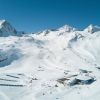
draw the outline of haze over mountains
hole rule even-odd
[[[99,87],[100,81],[100,27],[98,26],[90,25],[86,28],[82,30],[66,25],[57,29],[47,29],[43,31],[35,33],[30,33],[20,32],[16,30],[13,26],[11,26],[9,22],[5,20],[0,20],[0,99],[3,100],[98,100],[99,97],[100,99],[100,85]]]

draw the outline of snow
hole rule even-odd
[[[58,30],[64,32],[72,32],[77,30],[77,29],[72,27],[68,25],[64,25],[64,26],[59,28]]]
[[[91,24],[83,31],[85,31],[91,33],[93,33],[99,31],[100,31],[100,27],[99,26],[95,26]]]
[[[5,21],[7,20],[0,20],[0,27]]]
[[[9,34],[4,32],[0,38],[0,100],[73,100],[71,99],[78,100],[98,100],[98,98],[100,98],[99,92],[100,94],[100,85],[99,87],[100,81],[100,47],[100,31],[98,30],[93,31],[93,34],[90,34],[90,31],[86,31],[86,29],[82,31],[76,30],[76,28],[73,28],[67,25],[64,26],[58,29],[48,30],[44,30],[44,31],[32,34],[27,34],[21,35],[21,36],[17,34],[13,35],[13,34],[9,32]],[[0,27],[3,22],[4,21],[0,21]],[[94,28],[96,28],[91,26],[93,30]]]
[[[16,30],[8,21],[4,20],[0,20],[0,37],[4,37],[13,36],[23,36],[21,35],[25,34],[25,32],[17,31]]]

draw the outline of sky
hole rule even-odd
[[[89,24],[100,25],[100,0],[0,0],[0,20],[3,19],[7,20],[8,21],[18,30],[23,31],[23,30],[27,32],[34,32],[41,31],[45,29],[53,29],[58,28],[66,24],[77,28],[82,29],[88,26]]]

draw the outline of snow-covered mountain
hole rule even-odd
[[[93,26],[91,23],[84,31],[91,33],[93,33],[99,31],[100,31],[100,27],[98,26]]]
[[[18,33],[7,21],[3,20],[0,23],[0,36],[0,100],[99,100],[100,96],[100,85],[99,87],[100,81],[100,27],[98,26],[89,25],[88,27],[82,30],[82,31],[67,25],[57,29],[49,29],[39,32],[33,34],[21,35],[16,33]]]
[[[21,32],[15,31],[17,30],[13,27],[11,25],[8,21],[4,20],[0,20],[0,37],[3,36],[1,37],[11,36],[9,35],[16,36],[21,36],[26,33],[23,32]]]

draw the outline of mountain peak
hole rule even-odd
[[[14,30],[14,26],[13,28],[10,23],[8,21],[4,20],[0,20],[0,28],[2,28],[6,30],[7,31],[9,31]]]
[[[0,26],[2,26],[6,21],[7,20],[0,20]]]
[[[74,28],[68,25],[64,25],[64,26],[59,28],[58,30],[66,32],[71,32],[76,30],[76,28]]]
[[[16,30],[8,21],[4,20],[0,20],[0,36],[5,36],[14,35],[18,32]]]
[[[89,33],[93,33],[99,31],[100,31],[100,27],[98,26],[96,26],[92,24],[91,24],[85,29],[83,30]]]
[[[12,35],[13,36],[21,36],[26,33],[22,31],[21,32],[17,31],[8,21],[4,20],[0,20],[0,36],[3,36],[4,37]]]

